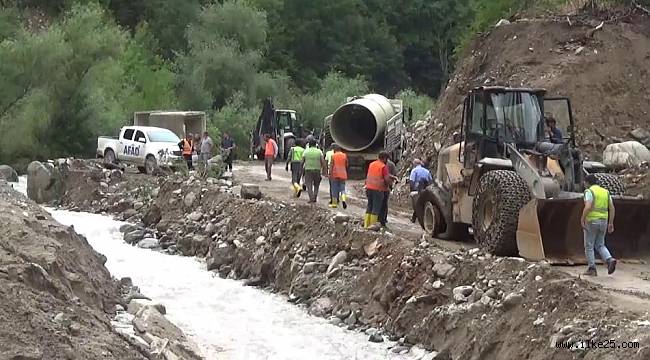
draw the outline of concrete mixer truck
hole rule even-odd
[[[382,95],[370,94],[360,97],[351,97],[332,114],[325,118],[323,130],[320,138],[323,149],[328,149],[332,143],[338,144],[347,152],[351,176],[359,178],[365,175],[368,164],[378,158],[378,154],[382,151],[388,152],[394,162],[398,162],[405,147],[405,131],[406,113],[410,116],[411,112],[405,110],[401,100],[388,99]]]

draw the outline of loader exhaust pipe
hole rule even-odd
[[[396,114],[395,110],[388,99],[382,95],[374,94],[370,94],[348,102],[337,109],[333,115],[330,125],[330,132],[333,140],[344,149],[348,151],[363,151],[382,141],[388,120]]]

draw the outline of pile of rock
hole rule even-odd
[[[128,306],[116,305],[116,316],[112,324],[117,333],[138,349],[156,359],[175,360],[179,359],[202,360],[201,352],[196,344],[187,338],[179,328],[166,318],[166,309],[164,305],[156,303],[140,293],[139,287],[133,286],[130,278],[122,278],[121,282],[123,294],[123,303]]]
[[[2,179],[8,182],[18,182],[18,175],[16,171],[10,166],[6,165],[0,165],[0,179]]]

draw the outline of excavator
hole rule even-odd
[[[585,160],[576,145],[574,120],[569,99],[561,97],[547,97],[545,89],[497,87],[475,87],[465,98],[460,132],[454,135],[454,144],[442,149],[439,153],[434,183],[419,195],[413,204],[419,223],[426,232],[436,238],[458,240],[469,238],[471,232],[479,247],[495,255],[508,256],[518,255],[529,260],[545,260],[557,264],[579,264],[585,262],[582,231],[580,220],[583,207],[584,176],[590,173],[595,174],[601,186],[609,190],[616,208],[615,231],[607,236],[607,245],[615,257],[623,259],[642,259],[650,254],[650,199],[625,196],[625,185],[618,176],[607,173],[604,164]],[[545,131],[545,119],[551,117],[565,130],[562,141],[551,142]]]

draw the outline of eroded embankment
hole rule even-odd
[[[119,302],[120,290],[103,264],[107,260],[92,249],[86,240],[69,227],[62,226],[52,219],[48,213],[15,191],[5,181],[0,181],[0,265],[0,359],[146,359],[111,329],[110,321]]]
[[[389,235],[362,230],[357,220],[344,215],[333,218],[327,211],[306,205],[296,205],[270,201],[244,200],[227,192],[219,182],[177,177],[156,179],[125,176],[107,187],[88,171],[73,171],[68,191],[96,193],[95,201],[78,204],[69,195],[67,205],[97,212],[108,211],[142,224],[126,229],[125,239],[133,243],[148,241],[147,245],[172,254],[207,257],[208,269],[228,277],[247,280],[250,285],[263,286],[288,295],[291,301],[306,303],[313,315],[330,318],[332,323],[352,329],[385,328],[388,335],[409,344],[421,343],[454,359],[502,359],[517,358],[540,359],[570,359],[577,356],[592,359],[621,358],[643,359],[648,357],[647,334],[643,327],[647,315],[620,309],[611,295],[594,286],[540,263],[534,264],[511,258],[496,258],[482,254],[478,250],[447,252],[426,242],[417,244]],[[556,349],[555,344],[589,339],[627,341],[638,340],[642,349],[588,349],[576,350]]]

